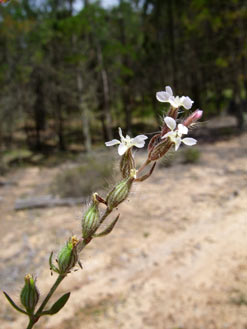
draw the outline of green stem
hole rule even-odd
[[[29,326],[25,329],[29,329],[33,328],[33,327],[35,323],[31,318],[28,325]]]
[[[36,316],[40,316],[41,313],[49,300],[59,285],[65,277],[65,275],[63,274],[59,274],[59,277],[58,275],[57,279],[51,288],[49,292],[39,308],[35,315]]]

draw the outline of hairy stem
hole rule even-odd
[[[34,322],[33,323],[32,319],[30,319],[29,323],[26,329],[30,329],[33,328]]]
[[[39,308],[35,315],[38,316],[40,316],[41,313],[44,309],[47,303],[59,285],[65,277],[67,275],[61,274],[57,277],[57,279],[51,288],[49,292]]]
[[[138,170],[137,173],[138,174],[142,171],[143,171],[146,166],[151,162],[148,158]]]

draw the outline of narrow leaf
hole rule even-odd
[[[120,216],[120,213],[116,218],[105,230],[100,233],[92,235],[94,236],[92,237],[101,237],[106,235],[110,233],[112,232],[110,231],[112,231]]]
[[[6,292],[3,292],[6,298],[12,306],[14,308],[18,311],[27,315],[28,315],[28,313],[20,308],[21,307],[18,307]]]
[[[52,251],[49,258],[49,262],[50,270],[54,270],[52,271],[59,273],[59,270],[55,267],[57,266],[54,266],[52,262],[53,253]]]
[[[64,307],[70,296],[70,292],[63,295],[63,296],[58,299],[50,309],[51,310],[49,310],[42,312],[41,316],[44,315],[52,315],[57,313]]]

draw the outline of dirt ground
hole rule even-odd
[[[80,258],[84,268],[69,275],[62,284],[55,296],[58,298],[63,293],[71,291],[71,296],[65,308],[54,317],[44,317],[35,328],[41,329],[141,329],[145,328],[168,329],[247,329],[247,202],[246,173],[247,165],[246,150],[247,140],[245,135],[231,139],[215,143],[200,145],[201,157],[199,163],[191,165],[177,164],[168,168],[159,168],[149,180],[135,186],[128,202],[120,206],[121,217],[113,232],[107,237],[95,239],[84,251]],[[0,288],[7,291],[17,302],[24,275],[29,272],[38,276],[38,284],[42,296],[47,291],[54,280],[49,271],[48,258],[51,250],[57,251],[71,234],[80,234],[81,206],[30,210],[15,212],[13,208],[15,200],[20,197],[43,193],[58,169],[30,167],[19,169],[8,178],[18,185],[7,185],[0,188],[1,220]],[[25,329],[27,320],[24,315],[18,314],[10,307],[5,299],[1,296],[0,311],[0,329]]]

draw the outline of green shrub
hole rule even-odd
[[[161,159],[159,162],[159,167],[162,168],[168,168],[172,166],[173,166],[173,165],[176,160],[176,153],[171,151],[169,152],[162,158]]]
[[[111,159],[102,157],[90,157],[85,159],[83,164],[70,168],[65,169],[57,175],[51,185],[51,193],[57,195],[61,197],[81,197],[90,195],[93,192],[99,191],[100,188],[105,188],[112,177],[113,172],[113,168]]]
[[[200,159],[200,151],[198,149],[194,148],[186,148],[183,153],[183,163],[187,164],[191,164],[198,163]]]

